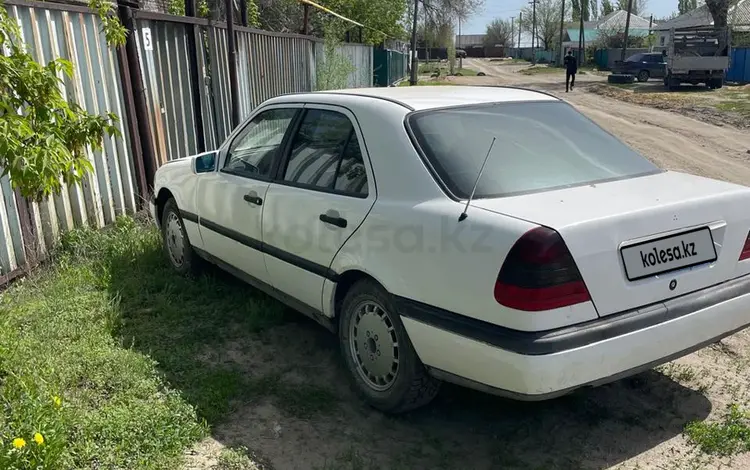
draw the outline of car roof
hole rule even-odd
[[[420,110],[469,105],[493,103],[531,101],[559,101],[556,97],[539,91],[510,87],[469,86],[416,86],[412,87],[388,87],[351,89],[328,91],[313,94],[311,95],[328,94],[339,94],[375,98],[397,103],[412,110]]]

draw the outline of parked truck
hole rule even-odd
[[[664,84],[669,90],[673,90],[683,83],[689,83],[695,85],[702,83],[713,90],[723,87],[726,72],[730,64],[730,35],[729,28],[719,28],[712,26],[700,26],[687,28],[671,29],[666,52],[666,70],[664,78]]]

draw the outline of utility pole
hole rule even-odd
[[[461,49],[461,45],[462,41],[461,40],[461,18],[459,15],[458,22],[458,49]],[[462,57],[463,56],[459,55],[459,69],[462,69]]]
[[[579,0],[580,7],[579,30],[579,40],[578,55],[577,60],[579,66],[583,64],[585,57],[584,49],[585,45],[584,22],[584,16],[587,12],[583,8],[588,9],[588,3],[584,0]]]
[[[521,59],[521,42],[522,22],[522,14],[523,13],[519,12],[519,20],[518,41],[517,45],[518,53],[518,58]]]
[[[417,54],[417,32],[418,10],[418,6],[419,0],[415,0],[414,3],[413,30],[412,28],[411,46],[412,52],[411,64],[410,85],[414,87],[417,83],[417,69],[418,65]]]
[[[564,25],[565,9],[565,0],[562,0],[562,5],[560,23],[559,52],[559,61],[560,59],[559,65],[562,66],[564,61],[563,38]]]
[[[532,8],[533,15],[532,18],[532,44],[531,48],[532,58],[532,65],[536,64],[535,50],[536,30],[536,6],[537,0],[531,0]]]
[[[626,53],[628,45],[628,37],[629,33],[630,19],[632,8],[633,0],[628,0],[628,7],[626,21],[624,36],[624,41],[623,48],[621,54],[621,61],[625,60]]]
[[[225,0],[225,10],[227,26],[227,53],[229,69],[229,76],[231,123],[233,128],[239,124],[239,112],[238,85],[236,61],[236,53],[234,29],[233,14],[233,0]]]
[[[511,17],[511,39],[510,37],[511,43],[511,49],[513,48],[514,36],[514,21],[515,17]]]

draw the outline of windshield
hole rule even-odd
[[[508,103],[442,109],[414,113],[408,117],[408,124],[425,157],[449,191],[457,198],[468,198],[493,138],[496,140],[475,193],[475,198],[496,197],[575,185],[588,184],[654,173],[660,170],[647,160],[565,103],[558,101]]]

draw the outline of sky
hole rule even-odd
[[[485,0],[485,5],[482,11],[471,18],[461,26],[461,34],[484,34],[486,31],[486,26],[492,19],[497,18],[510,19],[512,16],[517,18],[520,10],[529,3],[528,0]],[[678,0],[648,0],[646,9],[648,14],[652,14],[656,17],[662,17],[667,16],[677,9]]]

